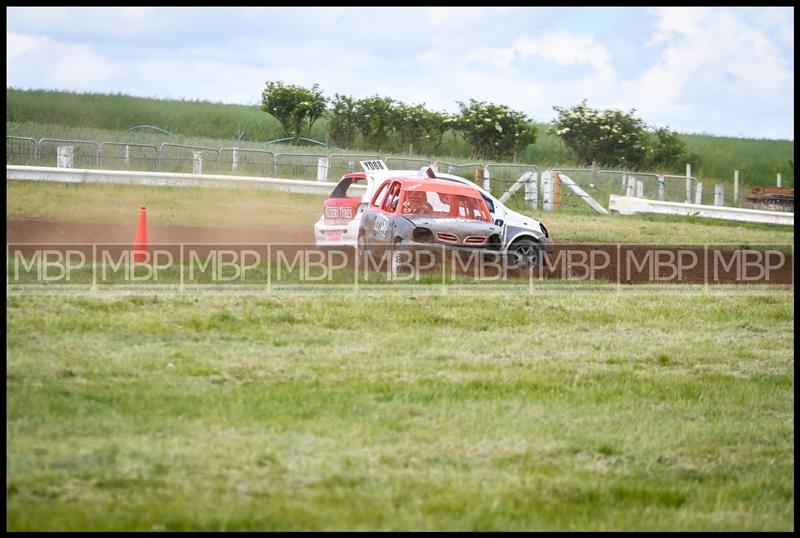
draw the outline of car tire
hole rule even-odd
[[[401,239],[397,238],[394,242],[392,246],[390,261],[392,275],[395,276],[408,273],[413,271],[409,271],[408,266],[406,265],[410,251],[404,247]],[[402,260],[405,263],[401,263]]]
[[[542,252],[540,245],[535,241],[529,238],[522,238],[513,242],[508,251],[509,265],[510,271],[514,274],[519,275],[528,274],[537,268],[541,262]]]

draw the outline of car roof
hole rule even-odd
[[[473,198],[480,198],[480,193],[468,185],[445,180],[426,178],[401,176],[387,178],[387,181],[399,181],[403,189],[409,191],[415,191],[434,192],[465,196]]]

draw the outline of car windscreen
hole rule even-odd
[[[338,184],[331,194],[329,198],[346,198],[349,187],[358,181],[362,180],[362,178],[358,178],[344,177]]]
[[[492,222],[492,218],[483,200],[479,198],[463,195],[438,192],[434,191],[407,191],[402,206],[402,214],[406,216],[413,216],[439,218],[457,218],[487,222]]]

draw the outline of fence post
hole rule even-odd
[[[57,168],[73,168],[73,146],[57,146]]]
[[[636,195],[639,199],[644,197],[644,182],[640,180],[636,180]]]
[[[202,151],[193,152],[193,174],[202,175]]]
[[[488,169],[488,166],[484,168],[483,183],[483,187],[487,192],[491,192],[491,177],[489,167]]]
[[[553,210],[556,211],[560,209],[561,199],[561,188],[560,173],[556,171],[553,178]]]
[[[657,183],[658,199],[663,201],[664,197],[665,183],[664,177],[665,176],[661,175],[657,177]]]
[[[552,177],[553,173],[547,169],[541,176],[542,186],[543,210],[551,212],[553,208],[552,200],[553,190],[553,181]]]
[[[686,163],[686,203],[691,203],[691,164]]]
[[[482,185],[484,184],[485,172],[484,168],[483,168],[479,166],[475,168],[474,183],[477,185]]]
[[[239,153],[239,149],[235,146],[232,150],[232,174],[236,174],[238,170]]]
[[[591,183],[594,185],[597,185],[599,176],[598,171],[597,162],[593,160],[592,163],[592,169],[591,173],[592,181]]]
[[[537,180],[537,176],[536,172],[533,172],[525,184],[525,198],[526,204],[529,209],[536,210],[538,207],[538,197]]]
[[[724,187],[721,185],[715,185],[714,204],[716,206],[724,206]]]
[[[776,186],[780,188],[782,185],[782,178],[780,173],[777,173],[777,178]]]
[[[317,181],[327,181],[328,179],[329,159],[326,157],[321,157],[318,159],[317,172]]]
[[[124,150],[124,165],[125,169],[129,169],[130,157],[130,146],[126,144]]]
[[[733,196],[734,204],[738,204],[739,188],[739,170],[735,170],[734,177],[734,187]]]
[[[626,191],[626,196],[630,197],[634,197],[636,193],[636,178],[633,176],[626,176],[627,180]]]
[[[701,205],[702,201],[702,182],[698,181],[696,185],[695,204]]]

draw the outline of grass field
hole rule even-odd
[[[763,290],[754,296],[583,294],[446,297],[429,293],[407,297],[328,296],[253,298],[219,297],[9,297],[7,308],[7,529],[12,530],[432,529],[499,530],[792,530],[794,513],[793,458],[793,295]]]
[[[181,226],[267,228],[290,221],[296,229],[311,231],[314,223],[321,215],[323,196],[289,194],[268,190],[129,186],[90,184],[67,184],[9,181],[6,188],[7,206],[7,219],[37,218],[61,221],[130,224],[134,231],[140,205],[148,207],[148,221],[151,226]],[[538,211],[529,213],[543,221],[556,241],[668,244],[702,244],[725,243],[748,244],[793,244],[793,227],[737,223],[708,219],[661,216],[607,216],[579,215]]]
[[[120,95],[86,94],[50,91],[27,91],[8,89],[7,94],[7,134],[15,136],[62,138],[102,141],[122,140],[141,143],[166,142],[228,148],[236,142],[239,147],[258,146],[263,142],[283,138],[278,122],[258,107],[194,101],[168,101]],[[787,140],[762,140],[721,137],[699,134],[681,134],[689,150],[702,155],[701,162],[693,164],[694,175],[709,181],[731,181],[735,169],[741,170],[743,185],[774,185],[776,172],[782,173],[784,186],[793,186],[794,142]],[[519,161],[543,166],[575,166],[573,158],[560,140],[546,133],[548,124],[537,124],[537,142],[519,155]],[[452,161],[468,159],[470,148],[460,137],[447,134],[442,145],[437,148],[423,148],[426,154],[436,160]],[[144,132],[124,133],[125,129],[141,124],[154,125],[171,131],[176,135],[171,137]],[[314,126],[309,137],[326,141],[327,119],[322,117]],[[405,153],[406,147],[382,148],[381,153]],[[367,147],[357,141],[357,149],[374,153],[376,149]],[[683,168],[664,172],[683,174]],[[237,139],[244,132],[244,139]]]
[[[599,283],[540,282],[533,290],[524,281],[502,288],[387,287],[381,293],[327,288],[242,295],[213,293],[96,293],[39,295],[13,291],[7,296],[7,530],[794,530],[794,292],[766,286],[621,286]],[[139,206],[147,205],[149,226],[174,226],[270,228],[288,222],[308,231],[320,214],[322,197],[253,190],[47,184],[11,181],[7,183],[7,223],[27,219],[135,225]],[[707,220],[554,214],[541,215],[557,240],[664,243],[793,243],[793,227],[738,225]]]

